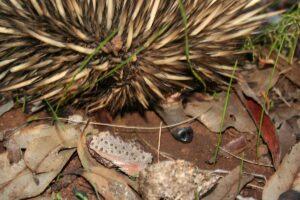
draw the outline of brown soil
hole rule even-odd
[[[175,159],[183,159],[192,162],[201,168],[210,170],[219,169],[230,170],[237,166],[241,165],[241,160],[228,156],[219,156],[216,164],[214,165],[207,164],[207,162],[213,155],[217,141],[217,134],[211,132],[203,125],[197,121],[196,121],[191,124],[194,130],[194,140],[189,144],[183,144],[175,140],[167,130],[163,130],[161,134],[161,144],[160,151],[170,154]],[[63,199],[76,199],[73,193],[74,188],[87,194],[90,199],[96,199],[92,187],[82,178],[73,174],[81,167],[77,155],[74,155],[61,174],[65,174],[62,177],[63,180],[54,180],[48,191],[61,192]],[[157,162],[157,153],[156,149],[158,144],[159,131],[144,131],[117,129],[109,129],[125,139],[136,140],[148,151],[152,153],[154,157],[154,162]],[[161,120],[154,112],[148,111],[143,117],[137,113],[132,113],[126,114],[113,120],[113,123],[137,126],[159,126]],[[25,123],[30,116],[23,113],[21,109],[16,109],[7,113],[0,117],[0,131],[18,127]],[[268,177],[275,172],[270,168],[244,163],[244,171],[251,173],[262,174]],[[256,151],[255,144],[255,139],[251,139],[245,151],[245,158],[251,160],[255,160]],[[241,133],[228,129],[223,135],[223,145],[235,138],[241,136]],[[261,199],[261,190],[259,189],[248,187],[242,193],[246,196],[251,196],[257,199]],[[104,122],[110,121],[110,118],[98,113],[92,116],[93,121]],[[145,144],[144,140],[148,142],[153,147],[151,148]],[[108,129],[104,127],[97,127],[101,130]],[[2,152],[4,149],[2,143],[0,146]],[[162,156],[160,156],[160,160],[167,159]],[[39,113],[40,116],[44,116],[46,113]]]

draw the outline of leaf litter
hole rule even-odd
[[[281,194],[289,190],[290,189],[294,189],[299,192],[300,192],[299,183],[300,161],[300,143],[299,143],[294,146],[293,147],[290,153],[291,154],[286,155],[283,160],[277,171],[271,177],[268,181],[264,189],[262,197],[263,200],[276,199],[278,199]]]
[[[228,130],[233,128],[238,133],[233,133],[224,143],[221,147],[243,163],[231,170],[229,174],[221,179],[213,170],[202,170],[203,165],[196,159],[191,159],[197,166],[189,162],[181,160],[164,161],[153,163],[157,158],[149,153],[136,142],[124,140],[124,136],[115,133],[126,128],[128,132],[146,131],[164,129],[169,128],[170,124],[153,127],[144,126],[139,128],[139,121],[131,120],[135,122],[132,127],[125,125],[98,123],[103,126],[110,125],[110,130],[114,133],[98,131],[90,125],[84,128],[85,122],[81,116],[72,116],[68,119],[74,122],[70,124],[62,123],[61,117],[56,124],[32,124],[23,128],[17,128],[8,135],[1,131],[1,141],[4,140],[5,149],[0,152],[0,199],[20,199],[34,197],[34,199],[51,199],[61,197],[60,193],[53,193],[49,195],[50,186],[59,179],[64,168],[75,153],[78,153],[82,166],[71,172],[88,180],[100,198],[113,199],[150,199],[170,196],[174,199],[186,194],[187,199],[201,198],[208,199],[255,199],[251,197],[244,197],[251,186],[259,190],[264,186],[263,199],[283,199],[288,196],[299,195],[300,183],[299,162],[299,138],[300,122],[298,109],[299,105],[299,61],[290,62],[281,55],[274,51],[270,55],[268,50],[262,50],[263,55],[259,59],[259,68],[245,74],[238,74],[238,85],[234,85],[234,90],[231,94],[222,132],[226,135],[230,134]],[[219,132],[225,93],[216,93],[201,100],[191,97],[184,104],[185,114],[194,117],[185,121],[189,124],[195,118],[213,132]],[[259,126],[259,114],[264,112],[265,116],[261,127],[262,134],[265,144],[261,144],[256,147],[259,152],[256,159],[262,155],[268,157],[273,156],[273,162],[277,169],[266,185],[254,179],[255,175],[245,173],[243,165],[246,160],[243,155],[253,146],[248,136],[253,136]],[[171,152],[172,157],[177,156],[177,152],[187,152],[186,160],[191,156],[185,146],[192,147],[196,151],[202,147],[176,145],[172,152],[161,145],[162,150]],[[200,144],[205,145],[211,136],[198,132],[191,145]],[[0,115],[9,112],[13,104],[1,102]],[[278,66],[269,84],[266,79],[272,71],[270,67],[276,63]],[[160,142],[174,144],[162,131]],[[207,145],[208,151],[198,152],[201,159],[209,153],[211,146]],[[157,146],[156,137],[150,137],[149,145]],[[111,149],[110,144],[118,149],[125,150],[120,153]],[[229,163],[230,157],[218,158]],[[127,157],[132,150],[134,157]],[[264,93],[270,88],[270,96]],[[194,142],[200,138],[202,143]],[[174,179],[172,175],[181,176]],[[251,164],[259,164],[257,160]],[[259,168],[249,168],[254,171]],[[216,166],[209,166],[210,169]],[[150,140],[154,138],[155,142]]]
[[[9,138],[15,142],[16,146],[23,150],[22,156],[21,160],[16,163],[11,163],[8,158],[8,152],[1,153],[1,187],[2,193],[1,199],[17,199],[33,197],[41,194],[61,171],[76,149],[84,169],[75,172],[88,180],[97,192],[106,199],[140,199],[138,192],[146,199],[153,199],[153,193],[158,192],[156,196],[158,200],[165,195],[179,199],[193,199],[195,194],[202,196],[208,191],[217,183],[219,176],[209,171],[202,170],[187,161],[163,161],[158,164],[151,165],[152,158],[151,154],[144,152],[132,142],[126,142],[118,137],[112,135],[108,132],[99,132],[91,126],[87,126],[84,130],[82,126],[59,123],[55,125],[42,124],[29,126],[19,130]],[[111,151],[110,154],[104,154],[100,150],[111,146],[110,144],[118,145],[123,151],[122,153]],[[112,163],[114,168],[107,168],[104,162],[99,162],[90,152],[92,149],[103,159]],[[115,168],[119,168],[128,174],[138,177],[137,181],[133,181],[127,176],[115,170]],[[133,148],[134,155],[129,154]],[[161,188],[162,183],[167,188]],[[186,189],[183,190],[184,185]],[[173,191],[180,191],[179,193]]]
[[[5,144],[8,151],[2,154],[6,168],[3,168],[2,181],[7,184],[1,184],[6,199],[15,199],[33,197],[43,193],[58,175],[76,150],[82,163],[83,168],[74,172],[88,180],[98,194],[107,199],[141,199],[140,194],[144,199],[151,198],[153,191],[157,192],[157,198],[165,192],[180,190],[179,194],[184,194],[192,196],[203,195],[208,199],[212,194],[214,199],[221,198],[220,194],[229,199],[234,199],[253,177],[249,176],[243,176],[234,169],[230,174],[230,182],[224,181],[229,178],[213,179],[218,175],[213,175],[211,171],[202,170],[187,161],[191,174],[195,170],[201,175],[212,177],[204,180],[195,178],[199,175],[187,175],[184,180],[190,182],[194,193],[184,191],[179,182],[174,181],[169,173],[178,170],[188,174],[188,170],[180,170],[180,163],[185,161],[162,161],[157,164],[151,164],[152,156],[143,150],[138,143],[125,141],[120,136],[106,132],[98,131],[90,125],[84,130],[83,120],[82,116],[71,116],[69,119],[74,123],[65,124],[59,121],[55,125],[45,124],[31,124],[14,132],[10,137],[6,138]],[[223,132],[233,127],[238,133],[243,133],[240,137],[236,136],[234,140],[229,141],[221,147],[225,150],[236,155],[248,149],[248,135],[252,135],[256,130],[256,124],[246,108],[238,93],[231,92],[230,101],[224,122]],[[197,119],[212,131],[218,132],[223,102],[224,94],[220,93],[215,96],[204,98],[200,101],[192,96],[184,104],[185,113]],[[292,110],[283,117],[284,112],[271,110],[270,115],[276,122],[280,122],[281,126],[297,116],[297,112],[293,114]],[[161,175],[165,175],[164,183],[173,183],[164,185],[168,187],[161,191],[157,190],[158,179]],[[159,165],[164,166],[174,166],[169,168],[163,167],[172,171],[157,170],[145,175],[147,170]],[[292,188],[297,188],[299,180],[295,178]],[[260,99],[257,94],[249,87],[254,97]],[[205,185],[209,181],[207,188],[199,189],[200,185]],[[292,144],[285,143],[287,151]],[[154,184],[150,188],[143,186],[150,184]],[[151,173],[156,174],[151,181]],[[125,125],[115,128],[121,130]],[[134,157],[127,157],[133,152]],[[272,113],[278,113],[277,117]],[[112,148],[117,147],[115,152]],[[274,127],[278,127],[275,122]],[[204,194],[209,191],[208,195]]]

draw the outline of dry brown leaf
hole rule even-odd
[[[261,59],[264,60],[268,58],[268,63],[260,63],[263,64],[267,64],[272,65],[277,61],[277,65],[276,66],[278,70],[282,73],[291,81],[299,87],[300,85],[300,78],[299,80],[300,72],[300,64],[299,59],[296,59],[291,63],[287,60],[285,56],[281,55],[278,57],[278,53],[279,52],[274,51],[270,53],[270,49],[264,48],[263,48],[259,50],[260,56]],[[291,1],[285,1],[288,2],[294,3],[297,1]],[[277,56],[278,58],[278,60],[277,60]]]
[[[262,198],[263,200],[276,199],[284,192],[290,189],[299,171],[300,167],[300,143],[297,143],[292,149],[290,153],[291,154],[286,155],[283,160],[281,164],[275,174],[273,174],[265,186],[263,192]]]
[[[21,160],[17,163],[11,165],[7,157],[7,153],[2,153],[4,154],[0,154],[0,200],[11,200],[27,198],[36,196],[43,192],[50,183],[57,175],[60,172],[64,165],[62,165],[57,169],[53,171],[45,173],[37,174],[33,174],[26,166],[24,160]]]
[[[113,169],[109,169],[103,166],[96,161],[90,154],[88,150],[87,144],[86,137],[83,132],[78,140],[77,147],[77,151],[82,164],[84,168],[84,170],[81,175],[86,178],[101,195],[106,199],[139,199],[135,193],[129,186],[129,185],[133,188],[137,188],[137,185],[127,177],[117,172]],[[89,133],[87,130],[84,132]]]
[[[279,78],[279,74],[276,70],[273,77],[273,78],[270,83],[270,81],[269,78],[272,73],[273,68],[269,68],[261,70],[255,69],[255,70],[250,72],[248,71],[242,72],[243,75],[248,84],[252,90],[256,95],[256,96],[260,98],[269,88],[270,87],[271,88],[275,85]]]
[[[46,136],[48,137],[44,137],[38,138],[31,142],[25,152],[24,156],[24,160],[26,164],[29,169],[36,173],[40,173],[52,171],[58,168],[62,165],[64,165],[65,160],[70,158],[72,154],[76,151],[76,149],[62,150],[63,147],[62,147],[54,137]]]
[[[73,126],[62,124],[56,126],[42,125],[27,127],[11,137],[10,140],[16,143],[20,149],[21,148],[26,149],[24,156],[17,164],[9,164],[8,156],[7,152],[1,155],[0,176],[0,188],[1,192],[0,199],[16,199],[33,197],[43,192],[50,183],[62,169],[76,149],[65,149],[67,148],[71,148],[76,146],[77,139],[80,133],[78,129]]]
[[[98,192],[106,199],[110,200],[111,199],[115,199],[114,196],[114,194],[110,191],[109,186],[109,181],[100,175],[96,174],[91,171],[85,171],[81,174],[87,181],[91,182],[90,183],[96,190]]]
[[[204,200],[235,200],[241,189],[248,183],[253,180],[254,177],[250,175],[242,175],[240,170],[240,166],[238,166],[232,170],[229,174],[219,181],[219,182],[215,190],[207,196],[202,199]]]
[[[42,124],[38,125],[32,125],[26,126],[26,127],[19,130],[10,137],[10,140],[14,140],[20,148],[25,149],[29,143],[33,141],[34,139],[47,136],[51,136],[52,132],[53,134],[54,127],[50,125],[46,124]]]
[[[294,144],[296,144],[297,136],[300,132],[300,127],[297,123],[296,121],[300,116],[300,104],[293,103],[295,104],[291,104],[291,107],[284,105],[276,106],[270,113],[271,116],[273,121],[275,122],[275,126],[276,126],[280,144],[282,157],[283,156],[289,152],[289,151]]]
[[[292,69],[288,71],[289,72],[285,74],[285,76],[299,87],[300,87],[300,78],[299,80],[300,74],[300,63],[294,63],[294,66],[292,66]]]
[[[79,136],[80,132],[78,131],[79,127],[72,125],[67,124],[57,123],[57,125],[52,126],[47,124],[33,125],[28,126],[16,132],[10,139],[10,140],[14,140],[18,145],[21,149],[26,149],[29,143],[31,143],[34,139],[49,136],[57,139],[65,148],[69,148],[76,147],[77,143],[77,139]]]
[[[246,135],[243,135],[239,137],[232,140],[223,146],[222,148],[228,152],[235,154],[239,154],[240,153],[246,149],[248,145],[248,141],[245,136]],[[222,151],[219,153],[226,155],[227,153],[223,151]]]
[[[76,147],[76,143],[79,135],[80,135],[80,131],[73,126],[64,124],[59,124],[48,128],[53,132],[48,136],[40,137],[33,140],[28,144],[25,152],[24,159],[27,166],[29,168],[36,173],[48,172],[56,169],[60,167],[65,161],[67,159],[75,152],[75,149],[63,150],[63,149]]]
[[[0,101],[0,116],[1,116],[5,113],[12,109],[14,105],[14,102],[11,100],[3,103]]]
[[[300,192],[300,171],[299,171],[293,183],[292,188],[294,190]]]
[[[197,119],[213,132],[219,132],[224,105],[224,100],[226,95],[223,91],[219,96],[217,100],[207,101],[201,101],[203,102],[192,100],[186,104],[185,113],[190,116],[194,117],[199,116]],[[230,96],[229,102],[222,130],[223,131],[229,127],[233,127],[241,132],[256,132],[256,129],[255,125],[244,107],[241,103],[236,95],[233,92]]]
[[[24,160],[20,160],[18,163],[10,164],[8,157],[8,153],[7,152],[3,152],[5,153],[0,154],[0,169],[1,167],[0,174],[0,184],[2,189],[3,184],[8,182],[11,180],[24,170],[26,169],[26,164],[25,166]]]
[[[42,195],[44,196],[33,197],[35,198],[30,198],[30,200],[51,200],[55,199],[53,196],[49,195]]]
[[[277,133],[279,141],[280,149],[281,149],[281,153],[282,157],[287,154],[293,145],[296,144],[296,136],[297,135],[293,134],[293,130],[291,126],[285,120],[277,129]]]
[[[137,196],[137,194],[127,185],[128,184],[118,177],[109,177],[110,172],[106,175],[108,176],[103,176],[105,172],[102,168],[96,167],[91,167],[91,171],[84,171],[81,175],[89,181],[94,187],[104,198],[108,200],[112,199],[121,200],[137,200],[141,199]]]

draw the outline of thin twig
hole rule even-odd
[[[240,159],[238,160],[243,160],[243,161],[248,163],[250,164],[257,165],[261,166],[274,168],[274,166],[272,165],[264,164],[255,162],[247,159],[241,158],[241,157],[234,154],[228,151],[221,147],[220,146],[220,150],[223,151],[228,154],[235,158]]]
[[[284,75],[292,70],[294,67],[290,67],[288,68],[287,68],[279,72],[279,75],[283,75],[282,74]]]
[[[257,178],[262,179],[266,182],[267,182],[267,179],[265,175],[261,174],[246,172],[244,170],[243,174],[255,176],[253,177]],[[220,169],[216,169],[209,172],[211,172],[217,174],[227,174],[231,172],[228,170]]]
[[[159,155],[160,157],[160,152],[161,140],[161,136],[162,128],[161,130],[162,125],[162,121],[160,124],[160,126],[158,138],[158,142],[157,155],[158,163],[160,162],[160,158]]]
[[[289,107],[291,107],[291,105],[283,96],[280,90],[279,89],[279,88],[274,87],[272,90],[276,93],[281,100]]]
[[[203,113],[200,114],[192,118],[173,124],[165,126],[144,127],[134,126],[119,125],[106,123],[96,122],[92,122],[92,121],[88,124],[100,126],[104,126],[118,128],[128,129],[143,130],[155,130],[171,128],[184,124],[188,123],[193,121],[202,115]],[[67,122],[71,122],[77,124],[86,124],[87,122],[88,121],[83,121],[73,120],[66,118],[58,117],[58,121],[59,120]],[[35,121],[48,120],[53,119],[50,117],[42,117],[44,118],[39,118],[33,119],[29,122]]]

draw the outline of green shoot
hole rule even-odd
[[[59,192],[55,194],[54,200],[62,200],[62,197],[60,192]]]
[[[224,123],[227,110],[228,104],[229,102],[231,89],[235,73],[236,69],[237,69],[238,61],[236,61],[232,71],[232,75],[231,75],[229,84],[227,89],[225,101],[223,109],[221,121],[218,137],[217,145],[215,150],[214,155],[212,160],[215,165],[217,158],[220,148],[220,147],[222,143],[222,131]]]
[[[53,121],[56,122],[59,120],[58,116],[56,112],[51,105],[47,100],[44,100],[47,105],[48,106],[50,111],[52,115]]]
[[[195,195],[194,200],[200,200],[199,192],[197,191],[195,191],[195,194],[194,197]]]
[[[282,15],[281,20],[276,24],[272,25],[267,29],[265,34],[267,35],[272,45],[271,47],[270,54],[275,50],[282,53],[282,49],[284,52],[288,59],[290,63],[292,63],[296,48],[300,33],[300,5],[297,6],[297,7],[286,13]],[[281,41],[284,41],[282,45]]]
[[[205,90],[206,90],[206,86],[205,82],[194,69],[192,65],[192,63],[190,59],[189,46],[188,32],[187,23],[187,19],[186,12],[184,6],[182,2],[182,0],[178,0],[180,11],[184,25],[185,39],[185,51],[186,59],[188,63],[190,69],[192,73],[197,79],[203,85]]]
[[[268,80],[268,86],[266,91],[265,92],[265,96],[268,97],[269,92],[272,86],[272,82],[277,66],[280,54],[281,51],[284,43],[284,40],[282,40],[279,49],[279,51],[276,58],[273,68]],[[265,99],[263,103],[262,108],[259,124],[258,135],[256,143],[256,151],[258,156],[258,148],[260,144],[260,139],[262,135],[262,126],[264,118],[264,114],[266,111],[267,104],[266,99]]]
[[[28,119],[27,117],[26,123],[30,123],[39,119],[39,116],[37,115],[31,115]]]
[[[75,188],[73,189],[73,193],[78,200],[88,200],[87,194],[84,192],[82,192],[78,190]]]
[[[290,63],[292,63],[297,43],[299,38],[300,32],[300,5],[296,9],[283,15],[281,21],[275,25],[271,26],[267,31],[272,44],[270,48],[269,57],[276,50],[277,54],[273,67],[272,72],[269,77],[268,82],[268,86],[265,92],[265,97],[268,97],[272,82],[278,63],[279,58],[281,54],[285,52],[286,56],[287,56]],[[262,135],[262,127],[264,118],[264,114],[267,110],[267,100],[265,99],[262,106],[262,112],[260,118],[258,130],[258,137],[256,143],[256,150],[258,156],[258,148],[260,144],[260,139]]]
[[[247,38],[244,45],[244,49],[254,51],[258,45],[269,46],[270,44],[270,48],[269,57],[274,51],[278,52],[280,48],[282,39],[284,43],[280,50],[282,55],[286,56],[287,60],[291,63],[293,62],[294,55],[299,38],[300,34],[300,4],[293,6],[288,12],[281,15],[279,22],[268,25],[262,32],[262,33],[254,37]]]
[[[273,77],[277,67],[280,55],[285,56],[290,63],[292,63],[299,38],[300,32],[300,4],[297,5],[284,14],[280,16],[280,21],[275,24],[270,25],[259,35],[250,39],[246,40],[244,47],[244,49],[255,50],[257,45],[261,43],[265,46],[270,45],[269,58],[275,51],[277,54],[273,67],[272,71],[268,79],[267,87],[264,95],[267,99],[271,86]],[[258,147],[260,144],[260,139],[262,135],[262,131],[261,131],[264,118],[264,114],[269,106],[268,106],[265,98],[262,107],[262,111],[259,122],[258,129],[258,137],[256,143],[256,151],[258,151]]]

